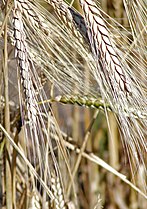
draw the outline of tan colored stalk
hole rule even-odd
[[[16,165],[17,152],[14,148],[13,150],[12,159],[12,195],[13,209],[16,209],[16,171],[17,163]],[[17,145],[18,143],[18,135],[21,129],[21,127],[17,127],[17,129],[14,139],[14,141]]]
[[[97,116],[99,111],[96,111],[90,124],[85,135],[82,145],[80,149],[80,151],[75,164],[73,169],[72,174],[73,179],[74,179],[77,171],[79,167],[79,165],[81,161],[82,155],[86,147],[91,131],[93,124]],[[67,194],[67,196],[69,196],[71,187],[72,183],[71,185],[72,182],[71,181],[68,185]]]
[[[12,4],[8,10],[5,16],[4,20],[0,29],[0,36],[1,38],[2,33],[4,29],[4,27],[5,25],[8,20],[8,18],[13,7],[14,6],[13,3]]]
[[[82,158],[83,157],[98,165],[99,165],[108,171],[112,173],[116,176],[118,177],[127,184],[133,189],[139,193],[141,195],[147,199],[147,195],[143,192],[141,190],[128,180],[126,176],[120,173],[104,161],[93,153],[84,151],[82,154]],[[62,135],[64,139],[64,145],[69,149],[74,151],[78,154],[81,153],[81,149],[77,146],[73,144],[72,143],[73,139],[72,138],[67,136],[68,135],[63,132],[62,131]]]
[[[10,133],[10,119],[9,102],[9,98],[8,81],[8,56],[7,43],[7,39],[8,25],[6,20],[4,28],[4,55],[3,60],[4,58],[3,64],[4,82],[4,93],[5,101],[4,118],[4,122],[5,128],[8,133]],[[10,156],[10,145],[9,141],[5,138],[5,181],[6,199],[6,208],[8,209],[12,209],[12,183],[11,179],[12,179],[11,173]],[[9,1],[7,1],[5,8],[5,15],[7,14]]]

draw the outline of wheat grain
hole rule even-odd
[[[31,194],[30,195],[28,206],[28,209],[41,209],[41,205],[40,202],[39,197],[36,193],[35,195],[35,192],[31,192],[33,193]]]
[[[66,95],[60,96],[61,95],[57,96],[53,99],[51,99],[51,101],[55,101],[60,102],[64,104],[79,104],[77,105],[82,106],[94,108],[105,110],[106,107],[107,109],[107,110],[111,111],[111,107],[107,104],[105,104],[105,102],[101,99],[97,97],[98,98],[91,97],[84,95],[86,96],[76,95]]]

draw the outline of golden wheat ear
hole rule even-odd
[[[110,83],[112,91],[120,90],[126,93],[127,93],[131,92],[129,84],[129,82],[127,79],[121,63],[118,57],[115,47],[112,42],[109,35],[109,31],[95,3],[91,0],[81,0],[81,5],[84,12],[85,20],[87,27],[89,39],[91,45],[92,51],[98,63],[101,68],[100,70],[104,72],[103,73],[109,83]]]
[[[31,58],[27,38],[25,27],[25,23],[31,21],[32,30],[39,29],[40,28],[45,32],[39,18],[36,14],[32,7],[30,1],[24,1],[16,0],[14,5],[13,20],[14,39],[15,55],[17,62],[19,72],[20,84],[19,92],[20,96],[21,104],[21,113],[25,132],[26,148],[27,152],[27,156],[34,167],[38,171],[41,180],[43,179],[49,187],[51,184],[51,177],[50,172],[52,171],[57,174],[60,174],[60,170],[58,164],[54,151],[54,147],[59,147],[60,142],[52,142],[50,136],[50,132],[54,132],[52,133],[57,134],[61,131],[60,130],[56,122],[51,109],[50,104],[45,104],[39,105],[38,102],[46,99],[46,95],[43,89],[40,89],[41,84],[40,84],[37,71],[36,72],[35,64]],[[63,153],[61,155],[65,157],[66,153],[63,147],[58,149]],[[46,190],[43,186],[39,186],[43,189]],[[49,198],[53,199],[51,194]],[[67,164],[67,159],[64,158]]]
[[[80,0],[81,6],[84,13],[84,17],[86,25],[90,43],[92,50],[93,56],[95,60],[97,68],[97,71],[94,72],[96,80],[100,86],[102,96],[110,105],[113,110],[117,112],[117,117],[120,128],[124,141],[125,146],[127,150],[129,157],[133,155],[134,158],[133,162],[138,168],[142,163],[146,167],[144,163],[144,157],[142,153],[147,151],[146,140],[146,133],[145,128],[147,124],[146,109],[147,105],[147,101],[144,93],[140,86],[142,85],[137,85],[137,79],[133,73],[133,70],[129,68],[128,64],[122,61],[118,53],[119,51],[115,45],[103,17],[102,16],[99,9],[96,4],[93,0]],[[134,111],[138,116],[138,120],[132,117]],[[143,117],[140,117],[140,110],[144,111],[143,112]],[[132,162],[132,160],[129,161]]]
[[[25,101],[27,110],[25,110],[25,114],[28,116],[28,120],[33,123],[35,124],[36,122],[36,112],[35,103],[36,105],[35,97],[35,93],[32,82],[31,78],[30,69],[30,63],[27,48],[25,39],[25,35],[22,21],[21,12],[17,9],[17,5],[14,11],[14,17],[13,21],[14,29],[15,50],[15,57],[17,58],[19,69],[20,67],[20,76],[22,88],[22,90],[24,94]]]

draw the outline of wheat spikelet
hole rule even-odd
[[[98,98],[91,97],[84,95],[86,96],[76,95],[66,95],[60,96],[61,95],[57,96],[53,99],[51,99],[51,101],[55,101],[60,102],[64,104],[79,104],[77,105],[82,106],[94,108],[105,110],[106,107],[107,109],[107,110],[111,111],[111,107],[107,104],[105,104],[105,102],[101,99],[97,97]]]
[[[76,104],[80,106],[88,107],[93,108],[100,109],[105,111],[107,108],[107,111],[112,111],[113,113],[113,108],[111,108],[110,104],[107,103],[103,100],[102,100],[101,96],[94,97],[87,95],[79,95],[81,94],[75,95],[65,94],[63,95],[59,95],[54,98],[52,98],[48,100],[41,102],[39,102],[39,104],[51,102],[59,102],[63,104]],[[131,111],[131,107],[130,110],[129,110],[134,118],[142,119],[146,119],[146,114],[145,112],[141,112],[137,114],[136,113],[132,108],[132,113]],[[130,117],[129,116],[127,108],[126,110],[124,109],[126,117]],[[118,113],[116,112],[115,112],[116,114]]]
[[[67,208],[66,205],[64,198],[63,191],[59,177],[56,177],[52,175],[51,181],[52,185],[51,183],[51,188],[52,188],[55,199],[54,198],[55,208],[58,209],[65,209]]]
[[[41,21],[39,17],[35,11],[36,10],[33,10],[31,2],[27,0],[17,0],[17,9],[19,9],[21,13],[23,13],[26,18],[28,18],[28,19],[31,23],[32,24],[35,26],[40,27],[42,28],[43,26]]]
[[[29,203],[28,204],[28,209],[41,209],[41,205],[40,202],[39,197],[37,194],[36,195],[34,191],[31,195],[30,193]]]
[[[102,100],[100,96],[99,97],[91,97],[87,95],[82,96],[80,95],[59,95],[54,98],[52,98],[48,101],[43,101],[46,102],[53,102],[55,101],[60,102],[64,104],[76,104],[80,106],[82,106],[94,108],[103,110],[107,109],[107,111],[113,111],[110,105],[108,104],[103,100]],[[140,115],[135,112],[134,113],[132,109],[132,117],[140,119],[139,118],[145,119],[146,117],[146,113],[144,112],[140,112]],[[124,111],[126,111],[126,118],[127,116],[129,117],[127,110],[124,109]]]

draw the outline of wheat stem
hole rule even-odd
[[[91,131],[93,124],[95,120],[98,115],[99,111],[97,110],[94,115],[92,120],[86,132],[82,145],[80,149],[80,152],[79,153],[73,169],[72,174],[73,179],[74,179],[77,171],[79,167],[81,161],[82,155],[86,147]],[[69,196],[71,187],[71,181],[68,185],[67,194],[67,196]]]
[[[132,188],[140,194],[147,199],[147,195],[144,193],[137,187],[128,180],[125,175],[122,174],[117,171],[104,161],[100,158],[94,154],[92,153],[84,152],[83,151],[82,156],[85,158],[91,161],[92,162],[97,163],[95,164],[99,165],[104,168],[118,177]],[[78,155],[80,152],[80,148],[79,148],[71,143],[70,142],[64,141],[65,146],[69,148],[69,149],[75,151]],[[71,138],[70,139],[71,141]]]
[[[9,97],[8,80],[8,50],[7,39],[8,27],[7,18],[5,17],[6,20],[4,28],[4,61],[3,65],[4,81],[4,95],[5,99],[4,120],[5,128],[8,133],[10,133],[10,118],[9,101]],[[6,208],[12,209],[12,179],[11,172],[10,155],[10,143],[5,138],[5,181],[6,199]],[[5,11],[5,15],[7,14],[9,1],[7,1],[6,4]]]
[[[13,3],[12,3],[6,14],[3,22],[0,29],[0,38],[4,29],[4,27],[6,23],[8,20],[8,18],[12,9],[14,5]]]

